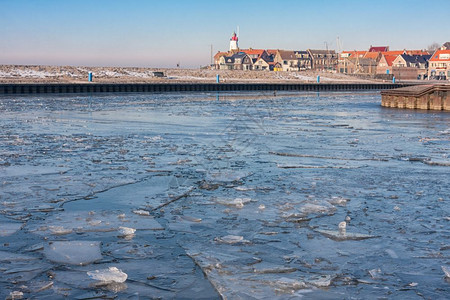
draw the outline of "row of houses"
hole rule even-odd
[[[228,52],[218,52],[214,57],[214,68],[224,70],[257,70],[280,71],[299,71],[311,69],[322,70],[335,70],[338,62],[338,54],[333,50],[314,50],[310,49],[302,51],[287,50],[257,49],[240,49],[238,46],[238,38],[235,32],[230,39],[230,47]]]
[[[348,74],[373,75],[381,75],[385,74],[394,76],[399,79],[450,79],[450,41],[438,49],[433,52],[429,52],[424,50],[411,50],[389,51],[388,47],[383,47],[374,51],[342,51],[339,56],[337,72]]]
[[[215,68],[223,70],[258,70],[281,71],[299,71],[311,69],[324,70],[335,70],[338,57],[334,50],[314,50],[310,49],[303,51],[253,49],[240,49],[234,52],[219,52],[214,56]]]
[[[377,76],[387,75],[391,77],[394,76],[399,79],[450,79],[450,42],[445,43],[441,48],[431,53],[424,50],[410,50],[390,51],[388,46],[378,47],[371,47],[366,51],[344,51],[337,53],[333,50],[291,50],[239,49],[238,44],[238,38],[235,32],[230,40],[230,48],[228,52],[218,52],[214,57],[214,68],[222,70],[247,70],[288,71],[301,71],[306,70],[329,71],[350,74]]]

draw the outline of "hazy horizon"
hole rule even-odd
[[[160,68],[175,68],[179,62],[181,68],[195,68],[210,64],[211,46],[214,54],[218,51],[228,51],[230,35],[239,27],[239,47],[246,48],[303,50],[308,49],[337,49],[336,37],[340,38],[344,50],[366,50],[372,45],[381,46],[388,45],[391,50],[410,49],[423,49],[435,42],[441,44],[450,40],[446,26],[439,25],[440,20],[445,21],[450,10],[450,1],[444,0],[433,1],[431,5],[423,5],[423,1],[356,1],[352,0],[334,1],[280,1],[275,3],[267,0],[245,2],[232,0],[222,4],[201,0],[188,2],[174,0],[164,1],[150,1],[136,0],[128,2],[107,0],[89,1],[85,0],[71,1],[42,0],[33,2],[22,0],[0,0],[2,7],[0,11],[0,64],[25,65],[145,67]]]

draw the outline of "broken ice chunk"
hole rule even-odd
[[[245,243],[249,243],[249,241],[248,240],[244,240],[243,236],[228,235],[226,236],[215,238],[215,241],[221,243],[228,244]]]
[[[380,278],[381,270],[380,268],[376,269],[373,269],[368,271],[370,275],[373,279],[377,279]]]
[[[324,214],[333,213],[336,209],[335,207],[327,202],[318,202],[316,203],[307,203],[300,208],[301,212],[305,214],[324,213]]]
[[[47,259],[57,263],[77,265],[84,265],[89,264],[103,258],[100,252],[100,242],[96,241],[54,241],[47,244],[44,249],[44,253]]]
[[[133,210],[133,213],[140,215],[149,216],[150,214],[150,212],[145,210]]]
[[[446,277],[449,278],[450,278],[450,268],[446,266],[441,266],[442,269],[445,274]]]
[[[334,196],[329,200],[328,201],[329,203],[333,205],[345,206],[346,204],[349,200],[350,199],[346,199],[342,197],[338,197]]]
[[[70,228],[67,229],[62,226],[49,226],[48,228],[52,234],[57,235],[63,235],[68,234],[73,232],[73,230],[74,229]]]
[[[130,236],[134,234],[136,230],[137,229],[126,227],[121,226],[120,228],[119,226],[119,230],[118,230],[121,236]]]
[[[264,284],[266,284],[275,288],[275,290],[284,293],[292,293],[292,292],[300,289],[304,289],[308,287],[305,282],[296,280],[294,279],[282,277],[283,278],[281,278],[277,280],[264,282]]]
[[[198,223],[202,221],[202,220],[203,219],[194,217],[183,215],[179,217],[181,218],[180,219],[185,221],[194,222]]]
[[[19,291],[12,291],[14,292],[10,292],[10,294],[8,298],[6,299],[23,299],[23,292]]]
[[[377,236],[370,235],[357,233],[352,233],[344,232],[340,230],[339,231],[325,230],[316,230],[316,231],[329,238],[336,241],[355,240],[362,240],[372,238],[376,238]]]
[[[333,278],[329,275],[318,275],[320,276],[313,277],[309,280],[306,282],[316,287],[326,287],[330,286],[332,279]]]
[[[213,198],[212,200],[217,203],[220,204],[228,206],[234,206],[238,208],[240,208],[244,207],[245,204],[250,202],[253,200],[250,198],[237,198],[233,199],[221,198]]]
[[[87,272],[87,275],[91,278],[95,280],[99,281],[103,284],[116,283],[121,283],[125,282],[127,278],[127,274],[123,272],[119,269],[116,267],[109,267],[108,269],[104,269],[92,271]]]

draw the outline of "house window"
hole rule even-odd
[[[283,62],[284,65],[287,65],[288,63],[285,59]]]

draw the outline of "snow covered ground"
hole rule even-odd
[[[152,82],[156,81],[161,82],[216,82],[216,76],[219,75],[222,82],[247,82],[251,81],[260,82],[284,82],[288,81],[299,82],[316,82],[318,74],[321,78],[322,82],[359,82],[367,80],[336,73],[308,71],[296,72],[241,71],[186,69],[161,69],[147,68],[103,67],[84,67],[62,66],[22,66],[4,65],[0,67],[0,82],[83,82],[87,81],[89,72],[93,73],[94,81],[101,82]],[[153,76],[155,71],[162,72],[167,76],[162,78]]]

